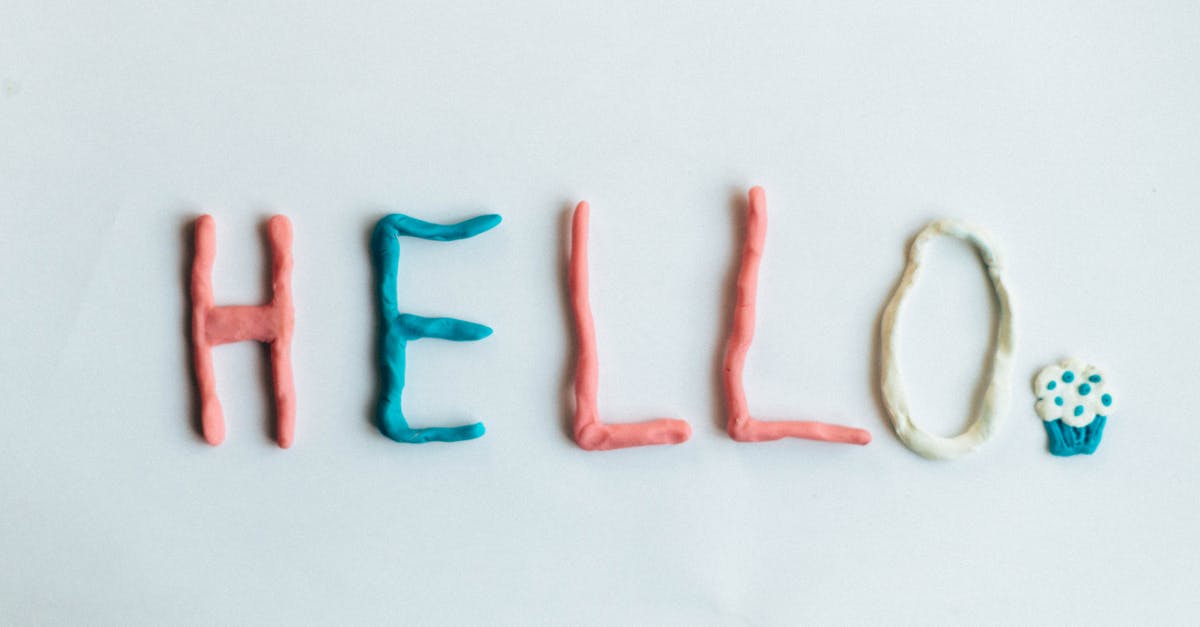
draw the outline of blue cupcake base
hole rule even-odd
[[[1048,444],[1049,451],[1055,456],[1070,456],[1080,454],[1093,454],[1100,443],[1107,418],[1099,415],[1086,427],[1074,427],[1064,423],[1060,419],[1043,423],[1049,437]]]

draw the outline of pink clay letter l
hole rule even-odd
[[[766,234],[766,209],[765,194],[761,187],[753,187],[749,193],[749,203],[744,247],[736,287],[736,300],[732,331],[728,342],[723,374],[729,414],[727,428],[730,435],[735,441],[750,442],[776,440],[789,437],[863,445],[871,441],[870,433],[865,430],[811,421],[760,421],[750,416],[743,386],[743,366],[752,341],[755,323],[758,273]]]
[[[574,434],[577,444],[585,450],[607,450],[648,445],[675,444],[688,440],[691,432],[690,426],[683,420],[662,418],[634,424],[606,424],[600,421],[597,408],[598,360],[594,324],[589,302],[588,261],[587,250],[590,207],[587,202],[580,202],[574,212],[569,263],[568,289],[576,324],[577,338],[577,358],[575,374],[575,389],[576,405],[574,417]]]

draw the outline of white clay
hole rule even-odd
[[[1038,398],[1035,409],[1041,420],[1048,422],[1061,419],[1063,423],[1076,428],[1082,428],[1091,424],[1097,417],[1110,415],[1114,411],[1113,396],[1108,388],[1108,377],[1098,368],[1079,359],[1072,358],[1044,368],[1035,379],[1035,392]]]
[[[908,448],[922,456],[932,459],[954,459],[973,451],[994,434],[1007,410],[1011,392],[1011,362],[1013,347],[1012,314],[1008,292],[1003,282],[1001,262],[987,235],[981,230],[953,220],[941,220],[930,223],[916,237],[911,246],[908,262],[897,287],[883,314],[881,322],[881,386],[883,399],[897,435]],[[953,437],[943,437],[923,431],[912,420],[898,359],[898,345],[896,327],[905,296],[915,282],[928,242],[940,234],[955,237],[971,244],[977,251],[984,263],[998,304],[998,317],[987,388],[973,421],[963,433]]]

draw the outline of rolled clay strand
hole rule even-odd
[[[866,430],[812,421],[762,421],[751,417],[743,384],[743,371],[746,357],[752,343],[755,326],[758,275],[767,229],[765,191],[760,187],[754,187],[749,192],[745,239],[736,286],[736,296],[732,328],[728,341],[723,371],[728,413],[727,431],[732,439],[743,442],[757,442],[791,438],[797,438],[862,445],[869,443],[872,435]]]
[[[598,383],[598,355],[593,318],[589,301],[588,259],[587,252],[590,207],[587,202],[580,202],[574,212],[572,227],[571,247],[568,263],[568,290],[575,321],[577,342],[577,356],[575,372],[575,393],[576,405],[573,420],[574,437],[578,445],[585,450],[607,450],[649,445],[678,444],[690,438],[691,428],[687,422],[679,419],[663,418],[633,424],[606,424],[600,420],[597,405]]]
[[[201,424],[205,441],[214,446],[221,444],[226,436],[222,407],[216,393],[211,348],[218,345],[243,341],[255,341],[269,344],[276,415],[276,437],[280,448],[289,448],[293,442],[296,406],[290,351],[294,322],[291,277],[293,265],[291,224],[285,216],[275,215],[267,223],[267,237],[271,253],[272,291],[271,301],[265,305],[245,306],[214,306],[212,271],[215,254],[215,223],[211,215],[203,215],[195,223],[195,251],[192,268],[190,291],[192,303],[192,341],[195,375],[200,398]]]
[[[423,338],[433,338],[460,342],[480,340],[492,335],[492,329],[482,324],[451,318],[428,318],[398,311],[397,277],[400,252],[399,237],[411,237],[433,241],[448,242],[474,237],[499,225],[502,217],[495,214],[482,215],[454,224],[437,224],[424,221],[402,214],[391,214],[379,220],[372,234],[371,251],[377,277],[377,296],[381,324],[377,357],[382,378],[382,383],[376,409],[376,423],[381,432],[394,441],[412,444],[432,442],[455,442],[483,437],[486,430],[484,424],[479,422],[451,427],[413,428],[403,413],[402,395],[405,382],[408,342]]]
[[[949,220],[931,222],[916,237],[911,246],[906,267],[881,319],[881,389],[885,404],[897,435],[907,447],[926,458],[945,460],[955,459],[973,451],[994,435],[1007,408],[1011,392],[1011,362],[1014,343],[1012,313],[1008,291],[1004,283],[1002,263],[989,238],[983,231],[961,222]],[[999,309],[988,385],[973,421],[965,431],[954,437],[941,437],[921,430],[911,418],[899,363],[895,328],[907,292],[915,282],[928,242],[938,235],[947,235],[967,242],[975,248],[985,265]]]

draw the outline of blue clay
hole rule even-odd
[[[396,441],[415,444],[435,441],[452,442],[480,438],[486,431],[481,422],[454,427],[412,428],[402,412],[402,393],[405,381],[407,342],[422,338],[434,338],[455,341],[477,341],[492,335],[492,329],[484,325],[452,318],[430,318],[398,312],[397,279],[400,247],[398,237],[405,236],[436,241],[453,241],[473,237],[494,228],[502,221],[499,215],[483,215],[454,224],[444,225],[426,222],[401,214],[390,214],[377,223],[372,236],[371,251],[376,273],[381,326],[379,332],[378,360],[382,376],[382,386],[376,410],[377,425],[383,434]]]
[[[1084,427],[1073,427],[1059,420],[1048,421],[1043,423],[1048,436],[1048,449],[1054,456],[1071,456],[1079,454],[1091,454],[1095,452],[1101,441],[1107,417],[1098,415],[1090,424]]]
[[[1034,390],[1038,398],[1034,408],[1048,435],[1048,448],[1055,456],[1069,456],[1081,454],[1093,454],[1099,446],[1114,400],[1108,389],[1109,379],[1097,367],[1077,359],[1068,359],[1043,368],[1034,378]]]

